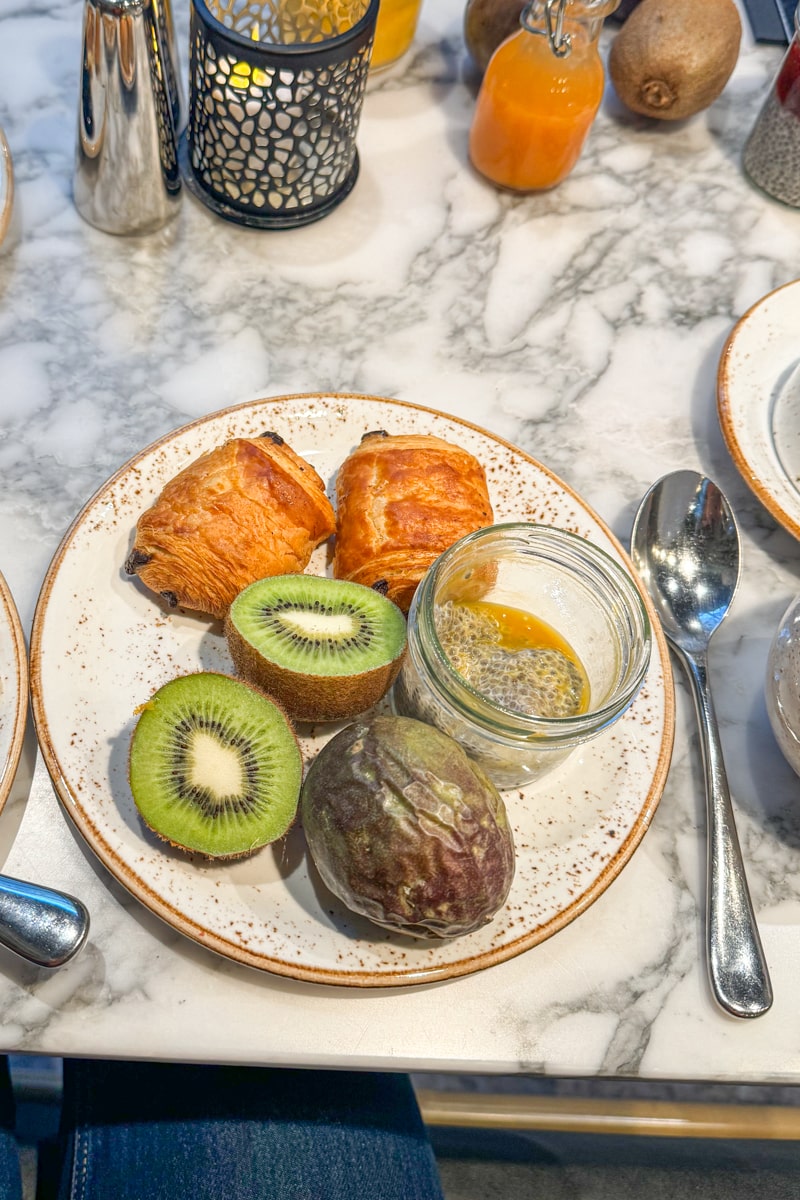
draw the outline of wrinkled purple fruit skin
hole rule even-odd
[[[326,886],[350,909],[389,929],[421,938],[451,938],[469,933],[488,923],[505,902],[514,875],[514,843],[503,800],[495,787],[450,736],[411,718],[386,716],[358,721],[341,731],[322,749],[312,765],[301,792],[301,815],[309,852]]]

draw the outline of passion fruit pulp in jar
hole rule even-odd
[[[409,609],[407,653],[391,694],[393,712],[432,724],[455,739],[499,788],[520,787],[544,777],[574,751],[615,723],[633,700],[644,679],[650,658],[651,628],[642,593],[622,563],[583,537],[556,528],[521,521],[482,528],[460,539],[437,559],[420,582]],[[550,705],[556,715],[532,711]]]
[[[526,715],[550,718],[571,717],[587,711],[589,699],[589,684],[585,669],[568,643],[555,629],[529,612],[504,604],[483,600],[447,600],[435,608],[434,618],[438,639],[452,666],[470,686],[499,707]]]

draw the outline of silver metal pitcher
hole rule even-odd
[[[74,178],[74,202],[81,216],[95,227],[113,234],[144,234],[158,229],[175,215],[179,207],[181,184],[177,152],[182,106],[170,0],[85,0],[77,148]]]

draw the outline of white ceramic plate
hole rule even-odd
[[[23,632],[15,604],[4,577],[0,573],[0,810],[8,798],[19,761],[24,736],[28,702],[28,663]]]
[[[796,537],[800,537],[800,280],[772,291],[748,310],[732,329],[720,358],[717,382],[717,409],[722,432],[731,456],[748,485],[775,520]]]
[[[660,631],[643,691],[620,722],[541,784],[522,793],[506,793],[517,849],[517,874],[506,906],[483,930],[456,940],[430,943],[391,934],[346,912],[322,887],[307,862],[301,829],[295,828],[283,842],[239,863],[219,865],[173,853],[143,829],[129,791],[125,767],[136,707],[173,676],[202,669],[232,671],[219,624],[181,611],[168,611],[123,569],[138,516],[172,475],[203,452],[234,436],[252,436],[274,429],[331,484],[337,467],[367,430],[431,432],[464,446],[483,461],[497,518],[553,523],[595,540],[616,555],[625,556],[602,524],[577,496],[527,455],[476,427],[427,409],[376,398],[340,395],[303,395],[253,401],[195,422],[147,448],[107,482],[87,504],[65,536],[46,577],[35,615],[31,644],[32,704],[42,750],[59,796],[83,836],[109,870],[149,908],[191,938],[239,962],[299,979],[357,986],[387,986],[419,983],[466,974],[513,956],[550,936],[586,908],[620,871],[643,836],[661,796],[672,750],[673,698],[668,656]],[[326,728],[301,740],[307,761],[333,732]],[[322,546],[308,569],[324,573],[327,560]]]
[[[0,245],[4,239],[10,220],[13,204],[14,183],[13,166],[9,147],[2,128],[0,128]]]

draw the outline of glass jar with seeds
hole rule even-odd
[[[455,738],[501,788],[523,786],[544,776],[580,745],[601,733],[623,714],[639,690],[650,660],[651,630],[642,595],[627,570],[604,550],[573,534],[542,525],[514,523],[484,528],[461,539],[436,561],[420,584],[409,612],[407,656],[391,697],[396,712],[430,722]]]
[[[800,4],[794,13],[794,34],[754,125],[745,144],[743,155],[743,166],[751,181],[772,197],[790,206],[800,207]]]

